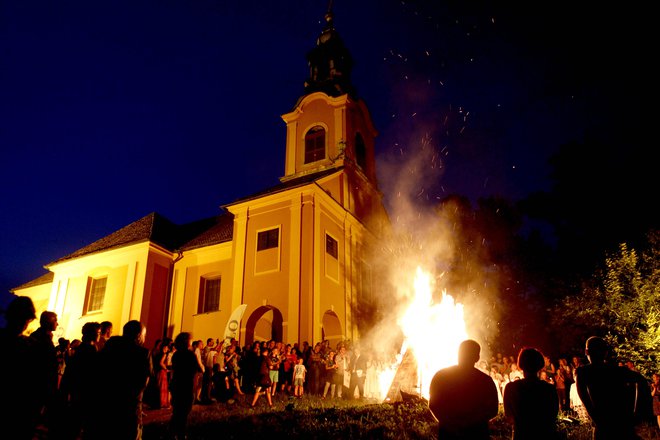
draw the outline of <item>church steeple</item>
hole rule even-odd
[[[310,75],[305,84],[305,95],[318,91],[323,92],[330,96],[335,97],[348,94],[355,98],[356,92],[351,82],[351,72],[353,65],[353,59],[334,26],[334,19],[332,11],[332,2],[330,2],[325,17],[326,25],[317,40],[316,45],[307,55]]]

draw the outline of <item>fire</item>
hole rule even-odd
[[[403,332],[405,338],[401,351],[394,364],[379,375],[380,390],[383,398],[387,395],[387,391],[390,387],[407,351],[411,351],[416,361],[417,369],[417,383],[412,385],[414,389],[409,391],[428,399],[430,381],[435,373],[440,369],[457,364],[457,358],[458,348],[461,342],[468,338],[463,312],[463,305],[454,301],[453,297],[443,291],[441,303],[434,303],[433,296],[431,275],[418,267],[414,283],[414,294],[410,304],[398,322]]]

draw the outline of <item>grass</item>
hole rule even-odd
[[[252,395],[246,395],[230,403],[216,403],[209,405],[195,405],[189,421],[188,439],[240,439],[259,438],[316,439],[351,439],[370,440],[393,439],[400,440],[437,439],[437,423],[423,400],[406,402],[382,403],[371,400],[354,401],[340,400],[324,400],[314,396],[304,396],[301,400],[282,395],[275,396],[272,409],[268,407],[263,396],[253,410],[249,405]],[[145,440],[171,438],[168,428],[170,412],[166,410],[147,411],[143,436]],[[567,418],[559,423],[560,438],[567,440],[591,440],[591,425]],[[491,424],[492,440],[511,440],[511,428],[501,413]],[[660,440],[660,433],[656,427],[651,424],[641,426],[638,432],[642,440]]]

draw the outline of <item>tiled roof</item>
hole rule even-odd
[[[180,247],[181,250],[188,250],[220,243],[224,242],[231,241],[233,237],[233,224],[234,216],[230,213],[226,213],[217,217],[217,223],[191,240],[187,242]]]
[[[150,241],[172,251],[176,250],[183,244],[206,231],[217,224],[218,216],[182,225],[176,225],[162,215],[154,212],[78,250],[51,263],[47,266],[64,261],[74,259],[86,255],[98,252],[121,247],[145,241]]]
[[[18,290],[45,284],[53,282],[54,277],[54,273],[50,271],[42,275],[37,278],[25,283],[10,290],[12,292]]]
[[[229,206],[234,204],[243,202],[290,189],[311,183],[317,180],[335,173],[341,170],[344,167],[335,167],[289,180],[277,185],[249,196],[238,199],[231,203],[224,206]]]

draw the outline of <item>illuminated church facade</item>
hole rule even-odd
[[[280,184],[223,206],[220,215],[180,226],[154,212],[99,240],[47,265],[48,274],[12,290],[17,295],[32,296],[38,311],[51,310],[58,314],[62,335],[69,339],[79,338],[83,324],[90,321],[112,321],[117,333],[123,324],[135,318],[147,326],[147,345],[164,336],[172,337],[182,331],[190,331],[196,339],[222,338],[234,311],[241,310],[232,329],[242,345],[270,338],[288,343],[360,338],[355,311],[361,302],[371,301],[375,295],[368,251],[389,224],[377,185],[374,152],[375,130],[365,103],[357,97],[350,79],[352,60],[328,14],[326,25],[308,56],[310,72],[303,94],[292,111],[281,116],[286,124],[285,162]]]

